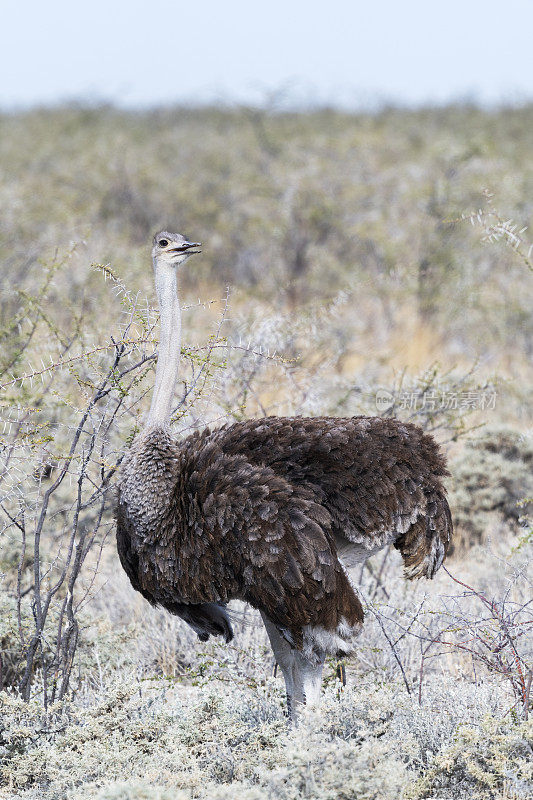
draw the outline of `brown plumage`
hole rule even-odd
[[[442,481],[446,471],[444,458],[434,440],[417,426],[379,417],[328,418],[272,417],[233,424],[212,431],[208,429],[177,442],[168,429],[170,402],[175,382],[179,349],[179,307],[165,316],[165,306],[172,294],[172,266],[159,253],[163,241],[181,253],[193,246],[178,235],[165,232],[154,237],[154,262],[162,319],[168,335],[162,333],[154,399],[146,428],[128,452],[120,476],[117,517],[117,547],[122,564],[133,585],[146,599],[182,617],[204,640],[211,634],[223,634],[228,641],[234,634],[224,604],[239,597],[261,611],[277,659],[284,672],[290,706],[317,698],[324,655],[349,653],[363,619],[363,609],[345,570],[392,541],[402,554],[408,577],[432,577],[442,563],[453,529]],[[168,365],[159,366],[166,347]]]

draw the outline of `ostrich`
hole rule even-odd
[[[447,474],[445,460],[433,438],[414,425],[380,417],[265,417],[203,430],[177,441],[170,430],[171,408],[178,375],[181,325],[177,283],[178,268],[201,247],[178,234],[162,231],[154,236],[152,255],[161,320],[160,340],[153,395],[145,425],[126,454],[118,480],[117,544],[120,560],[132,584],[150,603],[161,606],[190,625],[202,641],[220,634],[228,643],[234,636],[226,603],[239,598],[260,611],[275,657],[285,679],[289,715],[295,719],[301,704],[315,705],[320,697],[323,665],[327,654],[342,657],[350,653],[363,621],[363,608],[347,571],[391,543],[402,553],[407,578],[433,577],[444,560],[453,530],[442,478]]]

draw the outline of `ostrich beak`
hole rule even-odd
[[[201,247],[201,243],[182,242],[179,246],[169,249],[168,252],[177,252],[175,253],[187,252],[191,254],[197,253],[201,253],[201,250],[197,249],[193,250],[190,248],[197,248]]]

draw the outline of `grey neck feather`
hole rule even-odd
[[[177,293],[177,286],[176,267],[154,260],[155,283],[160,311],[160,339],[154,388],[151,405],[145,424],[145,430],[169,425],[173,398],[177,381],[180,355],[181,333],[181,317],[179,299]]]

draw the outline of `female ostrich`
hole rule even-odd
[[[177,268],[201,246],[164,230],[154,237],[152,255],[161,319],[161,331],[153,397],[144,428],[131,447],[120,471],[117,516],[117,543],[120,560],[133,586],[149,601],[183,618],[204,641],[213,633],[230,641],[234,634],[224,605],[233,598],[242,599],[260,611],[276,658],[285,678],[289,713],[294,717],[299,703],[315,704],[320,694],[323,663],[327,654],[343,656],[350,652],[363,620],[363,608],[345,572],[391,542],[402,553],[408,578],[433,577],[445,557],[453,527],[441,477],[447,474],[444,458],[433,438],[414,425],[377,417],[327,418],[271,417],[226,425],[215,431],[206,429],[179,442],[172,437],[169,424],[180,355],[180,306],[177,294]]]

